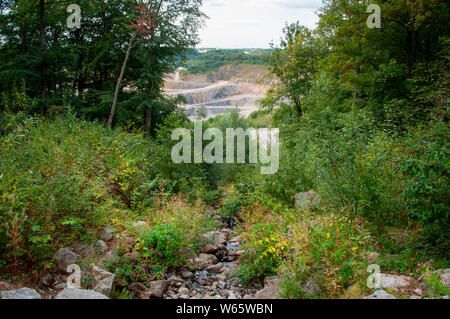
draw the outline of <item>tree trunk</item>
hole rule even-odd
[[[145,128],[146,136],[148,136],[150,135],[151,123],[151,109],[149,106],[146,111],[145,120]]]
[[[118,80],[116,85],[113,103],[112,105],[110,114],[107,125],[107,129],[110,129],[111,127],[115,112],[118,100],[119,93],[121,88],[121,84],[126,67],[129,58],[133,43],[137,35],[135,32],[134,34],[129,41],[129,45],[127,50],[126,53]]]
[[[49,98],[48,97],[48,93],[47,74],[47,66],[45,60],[44,54],[45,48],[45,23],[44,19],[45,13],[45,0],[40,0],[40,9],[39,13],[40,23],[39,29],[40,35],[40,48],[42,61],[41,66],[41,79],[43,87],[42,88],[42,93],[41,95],[43,99]]]

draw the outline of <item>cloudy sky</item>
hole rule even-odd
[[[322,3],[322,0],[204,0],[204,5],[203,10],[211,18],[206,21],[206,25],[200,32],[201,43],[198,47],[239,48],[268,48],[271,41],[279,42],[283,27],[285,22],[291,23],[297,21],[304,25],[314,28],[319,18],[315,13]]]

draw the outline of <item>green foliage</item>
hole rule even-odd
[[[144,233],[143,233],[136,246],[136,248],[139,252],[139,258],[144,259],[146,263],[153,264],[152,275],[158,277],[166,273],[167,267],[173,267],[180,264],[182,262],[181,249],[180,243],[185,242],[185,235],[178,229],[172,225],[162,224],[163,225],[158,225],[153,229]]]
[[[202,53],[195,51],[188,55],[185,63],[181,64],[187,68],[188,72],[193,74],[200,73],[210,73],[216,71],[219,67],[228,65],[249,64],[267,64],[270,54],[270,50],[257,49],[255,50],[238,49],[226,50],[219,50],[211,49],[206,52]]]

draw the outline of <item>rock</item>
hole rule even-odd
[[[204,264],[204,265],[208,265],[215,264],[219,261],[218,260],[216,256],[211,254],[200,254],[198,258],[199,258],[200,262]]]
[[[220,273],[221,269],[225,266],[221,263],[220,263],[206,267],[206,269],[209,273],[210,272]]]
[[[106,242],[112,240],[116,232],[113,228],[105,227],[102,232],[100,236],[101,239]]]
[[[298,193],[295,197],[295,204],[296,208],[301,209],[309,209],[316,208],[319,206],[320,202],[320,198],[315,192],[311,190],[311,191],[303,193]]]
[[[247,299],[246,300],[250,299],[254,299],[251,295],[247,294],[246,293],[243,297],[243,299]]]
[[[269,277],[265,279],[265,285],[264,289],[261,290],[256,293],[255,298],[258,299],[280,299],[279,290],[278,286],[280,279],[277,275],[273,277]]]
[[[220,271],[220,273],[226,276],[231,272],[229,268],[227,267],[223,267]]]
[[[135,282],[133,283],[132,283],[128,286],[128,290],[132,291],[134,294],[138,296],[143,293],[147,291],[147,287],[141,283]]]
[[[81,256],[75,253],[70,247],[65,247],[67,248],[61,248],[56,252],[56,256],[58,269],[66,273],[68,265],[77,264],[81,261]]]
[[[185,271],[181,273],[181,277],[184,279],[191,279],[195,276],[194,275],[192,272],[189,271]]]
[[[149,291],[150,291],[152,296],[159,298],[163,298],[164,293],[166,292],[168,287],[170,283],[168,280],[160,280],[156,281],[152,281],[150,284],[150,286]]]
[[[218,231],[212,231],[203,235],[203,239],[209,242],[214,244],[216,246],[226,243],[226,237],[222,232]]]
[[[123,276],[117,276],[116,274],[115,279],[115,283],[116,287],[121,287],[119,288],[127,287],[128,285],[128,284],[127,280],[122,277]]]
[[[375,263],[378,259],[380,255],[376,252],[370,252],[368,256],[368,262],[372,264],[373,263]]]
[[[364,298],[365,299],[396,299],[395,296],[392,295],[387,293],[385,290],[378,290],[374,292],[375,293],[371,295]]]
[[[15,290],[1,291],[0,293],[1,299],[22,299],[20,300],[27,299],[42,299],[41,295],[35,290],[30,288],[20,288],[22,289]]]
[[[98,240],[93,246],[96,252],[101,253],[105,253],[108,249],[108,247],[106,243],[102,240]]]
[[[93,290],[86,290],[74,288],[65,288],[65,289],[56,295],[55,299],[109,299],[108,297],[103,294]]]
[[[138,258],[137,252],[131,252],[124,254],[123,257],[129,259],[131,261],[136,261]]]
[[[239,257],[245,254],[246,251],[244,250],[235,250],[237,251],[233,251],[229,254]]]
[[[186,294],[182,294],[177,298],[184,300],[189,299],[189,296]]]
[[[193,250],[189,247],[185,247],[180,251],[182,252],[180,252],[182,256],[186,257],[188,259],[197,257],[196,256],[196,255]]]
[[[54,277],[51,273],[47,272],[45,272],[42,276],[40,281],[41,285],[48,286],[46,287],[51,287],[52,283],[53,283]]]
[[[209,244],[205,246],[201,249],[201,253],[208,254],[213,254],[218,251],[218,247],[211,244]]]
[[[450,286],[450,269],[447,269],[443,270],[440,276],[440,281],[444,284],[448,286]]]
[[[132,226],[137,229],[142,230],[146,230],[144,229],[148,228],[148,224],[144,221],[140,221],[133,223],[133,225]]]
[[[416,289],[419,285],[416,279],[408,276],[402,275],[397,275],[381,273],[382,274],[378,274],[380,282],[381,289],[387,290],[391,290],[395,292],[401,292],[406,290],[412,290]]]
[[[181,287],[178,289],[178,293],[182,295],[188,295],[189,293],[189,289],[185,287]]]
[[[177,283],[183,283],[184,281],[184,280],[178,277],[173,275],[174,276],[169,277],[168,281],[172,284]]]
[[[111,273],[99,268],[95,265],[92,269],[92,273],[94,280],[95,283],[94,290],[107,296],[111,297],[114,291],[115,279],[115,275]]]
[[[226,279],[226,275],[220,274],[216,276],[215,279],[219,281],[225,281]]]
[[[67,287],[67,284],[65,283],[58,283],[60,284],[56,284],[54,288],[57,289],[63,289]]]
[[[323,292],[319,285],[311,278],[308,278],[301,286],[302,288],[308,297],[316,296],[321,294]]]

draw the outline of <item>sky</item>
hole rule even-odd
[[[200,32],[201,43],[197,46],[200,48],[269,48],[271,40],[278,44],[282,34],[282,30],[285,22],[292,23],[298,21],[303,25],[314,28],[319,19],[315,12],[322,6],[322,0],[204,0],[203,11],[211,18],[206,20],[206,24]]]

